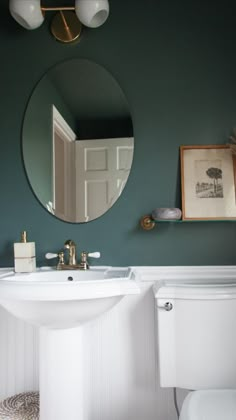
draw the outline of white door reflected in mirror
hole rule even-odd
[[[133,138],[115,138],[111,139],[99,139],[80,141],[76,142],[75,146],[76,166],[76,221],[82,220],[87,221],[92,220],[106,212],[115,202],[119,197],[123,190],[129,174],[132,162],[133,152]]]
[[[93,220],[101,216],[111,208],[120,196],[127,182],[132,164],[134,148],[133,126],[128,104],[120,87],[114,78],[104,68],[93,62],[82,59],[73,59],[57,65],[46,73],[35,87],[29,101],[24,118],[22,142],[24,163],[29,182],[38,200],[50,213],[63,220],[74,223],[81,223]]]
[[[52,197],[47,206],[55,216],[64,220],[71,220],[75,222],[87,222],[96,218],[105,213],[115,202],[123,191],[129,175],[132,163],[133,155],[133,138],[90,139],[86,140],[77,139],[76,135],[60,114],[53,104],[53,186]]]

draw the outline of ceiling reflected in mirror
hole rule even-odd
[[[22,146],[24,163],[29,182],[36,196],[40,202],[49,212],[62,220],[75,223],[81,223],[96,219],[108,211],[114,204],[120,196],[126,184],[132,165],[134,145],[132,120],[128,104],[123,92],[114,77],[100,65],[85,59],[73,59],[59,64],[48,71],[37,84],[29,100],[23,124]]]

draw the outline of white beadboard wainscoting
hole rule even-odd
[[[125,297],[118,305],[98,319],[85,325],[83,330],[84,342],[85,404],[85,420],[177,420],[172,389],[161,389],[159,383],[155,336],[155,303],[152,290],[153,283],[166,279],[177,281],[199,280],[204,281],[215,279],[222,282],[236,279],[236,266],[208,266],[204,267],[134,267],[137,273],[141,291],[140,295],[130,296]],[[38,390],[38,329],[18,320],[0,307],[0,400],[20,392]],[[186,392],[178,390],[178,402],[180,406]]]

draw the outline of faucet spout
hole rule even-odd
[[[76,247],[75,243],[71,240],[67,240],[64,245],[64,249],[65,248],[69,250],[69,266],[75,266],[77,264],[76,259]]]

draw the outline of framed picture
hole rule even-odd
[[[209,145],[205,146],[180,146],[181,170],[182,204],[182,216],[183,220],[213,220],[236,219],[236,198],[235,181],[236,177],[235,164],[235,159],[228,145]]]

